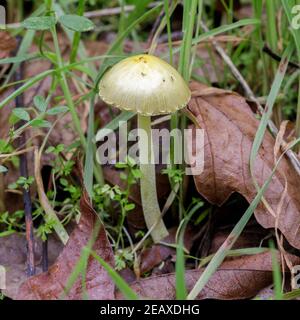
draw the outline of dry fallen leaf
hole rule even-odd
[[[171,259],[171,257],[176,255],[176,250],[174,246],[169,246],[162,244],[154,244],[149,248],[143,249],[140,255],[140,270],[141,274],[143,274],[150,271],[156,266],[163,262],[167,262],[167,259]],[[188,250],[192,247],[193,241],[193,232],[191,228],[188,228],[184,235],[184,244],[186,249]],[[176,243],[176,236],[177,228],[173,228],[169,230],[169,235],[161,241],[166,244],[175,245]]]
[[[249,163],[251,148],[259,123],[244,98],[236,94],[227,92],[219,89],[209,88],[199,83],[193,82],[191,86],[193,97],[189,104],[187,111],[195,117],[200,127],[204,129],[204,171],[199,175],[195,175],[194,179],[198,192],[210,202],[220,206],[235,192],[242,194],[248,202],[252,201],[257,193],[250,174]],[[273,211],[277,211],[285,186],[285,177],[288,185],[286,194],[284,198],[278,222],[278,227],[293,247],[300,248],[300,210],[299,187],[299,177],[285,157],[281,162],[265,194],[266,199]],[[267,131],[255,163],[254,175],[260,186],[264,183],[270,175],[274,165],[273,153],[275,141]],[[261,203],[255,212],[256,220],[265,228],[274,228],[275,220],[271,213]],[[189,144],[195,157],[195,140],[193,145]],[[195,125],[190,126],[195,130]]]
[[[251,248],[255,248],[263,246],[264,247],[268,247],[268,238],[269,240],[268,234],[265,229],[264,229],[257,224],[251,227],[245,228],[243,232],[234,244],[232,249]],[[226,240],[229,234],[233,227],[232,226],[224,228],[218,230],[214,233],[210,249],[209,254],[215,253]]]
[[[260,291],[272,283],[272,260],[270,251],[260,254],[249,256],[244,256],[234,260],[224,262],[211,278],[205,287],[198,296],[197,299],[208,299],[208,298],[225,300],[244,299],[253,297]],[[165,299],[172,300],[176,299],[176,295],[175,274],[165,274],[167,275],[149,277],[131,284],[131,288],[141,297],[156,299]],[[190,291],[198,280],[203,270],[190,270],[186,271],[185,275],[187,290]],[[118,292],[116,295],[117,299],[122,299],[122,294]],[[294,257],[294,263],[299,265],[299,258]]]
[[[6,288],[3,292],[5,296],[14,299],[17,297],[20,284],[26,280],[26,265],[27,257],[26,259],[27,251],[26,246],[27,244],[25,235],[17,234],[13,234],[5,237],[0,237],[0,264],[6,268]],[[53,263],[62,249],[62,243],[54,237],[50,237],[48,240],[48,262],[50,266]],[[36,238],[35,245],[36,273],[41,273],[42,271],[41,262],[42,264],[42,241],[37,239]]]
[[[86,246],[92,234],[94,225],[97,218],[95,211],[93,210],[85,193],[81,200],[81,218],[79,223],[73,231],[67,244],[59,256],[54,264],[50,267],[48,272],[29,278],[19,289],[18,299],[27,300],[55,300],[60,298],[62,294],[67,281],[80,257],[82,248]],[[112,280],[102,266],[94,259],[90,258],[88,264],[86,275],[86,292],[90,300],[113,299],[115,287]],[[101,258],[111,265],[114,265],[114,255],[107,237],[104,227],[101,227],[93,248]],[[81,279],[79,278],[71,289],[66,299],[71,300],[77,300],[82,299],[82,294]]]
[[[8,53],[16,49],[17,43],[16,39],[9,34],[9,33],[4,31],[0,31],[0,40],[1,38],[0,44],[0,48],[1,52],[0,57],[2,60],[3,58],[8,56]]]
[[[13,37],[7,32],[3,31],[0,31],[0,59],[4,59],[10,57],[11,53],[17,48],[17,40]],[[6,73],[9,68],[9,65],[7,64],[3,65],[0,65],[0,82],[2,77],[5,73]]]

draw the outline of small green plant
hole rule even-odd
[[[116,163],[115,167],[118,169],[124,169],[125,171],[126,172],[121,172],[120,177],[122,180],[127,181],[127,185],[128,193],[130,188],[133,184],[136,184],[138,180],[141,176],[141,172],[133,158],[129,157],[131,156],[126,156],[124,164],[123,162]]]
[[[60,144],[56,146],[51,146],[47,148],[45,152],[48,154],[52,154],[56,156],[52,162],[51,160],[51,164],[53,168],[53,173],[55,174],[56,178],[63,177],[63,176],[67,177],[71,174],[75,164],[75,161],[71,160],[67,160],[64,154],[65,153],[69,151],[64,144]]]
[[[25,228],[23,221],[22,221],[24,217],[24,211],[22,210],[18,210],[17,212],[11,213],[5,212],[0,214],[0,226],[4,226],[3,227],[5,231],[1,232],[0,231],[0,236],[3,236],[11,234],[17,232],[23,231]]]
[[[111,216],[111,209],[117,210],[119,212],[117,226],[113,229],[117,235],[117,239],[115,243],[115,247],[117,250],[121,241],[123,248],[124,244],[123,233],[124,224],[127,214],[135,208],[135,204],[131,202],[129,198],[130,194],[130,190],[133,185],[137,183],[137,182],[140,177],[140,171],[137,167],[136,162],[131,157],[126,157],[125,162],[115,164],[115,167],[120,170],[120,177],[125,183],[122,189],[119,185],[111,186],[107,184],[103,186],[97,185],[99,184],[94,185],[93,200],[96,211],[100,213],[103,220],[107,222],[111,225],[113,223],[109,219]]]
[[[185,173],[184,170],[175,167],[171,167],[171,166],[165,169],[162,169],[162,174],[167,174],[169,177],[170,181],[172,185],[179,184],[181,184]]]
[[[9,185],[9,189],[14,190],[19,189],[23,189],[27,191],[28,191],[30,187],[34,181],[34,177],[31,176],[27,178],[20,176],[16,182]]]
[[[119,249],[115,254],[115,268],[118,272],[119,271],[126,268],[126,266],[131,267],[133,263],[134,259],[134,256],[129,250],[125,249]]]
[[[107,214],[102,217],[105,218],[110,216],[108,212],[112,202],[116,203],[118,208],[120,211],[117,224],[116,231],[117,235],[117,240],[114,247],[118,248],[120,241],[124,244],[123,237],[123,228],[125,220],[127,213],[134,209],[136,204],[130,203],[129,198],[129,194],[127,190],[123,190],[117,185],[112,187],[108,185],[104,185],[103,187],[95,186],[95,207],[101,209],[102,214]]]
[[[11,156],[9,155],[14,152],[14,148],[10,142],[2,139],[0,139],[0,154],[6,154],[10,156],[6,157],[8,158],[3,160],[6,162],[4,163],[9,162],[15,167],[17,167],[19,164],[19,158],[16,156]],[[4,169],[3,168],[1,173],[3,173],[7,172],[7,170],[6,166],[2,166]]]
[[[36,233],[38,237],[42,239],[42,241],[46,241],[47,240],[49,235],[53,232],[54,225],[56,224],[56,221],[52,219],[49,219],[48,221],[42,224],[37,228]]]
[[[68,111],[68,107],[64,106],[57,106],[47,110],[48,106],[48,101],[42,96],[34,96],[34,106],[31,108],[25,108],[27,109],[21,107],[13,109],[10,121],[13,125],[20,120],[24,122],[22,126],[16,130],[12,130],[10,138],[12,139],[15,138],[28,127],[39,128],[52,128],[52,123],[44,119],[46,116],[57,115],[61,113],[64,113]]]

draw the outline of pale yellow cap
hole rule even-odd
[[[191,97],[191,91],[182,77],[173,67],[166,62],[154,56],[144,54],[127,58],[119,62],[106,72],[100,81],[99,90],[99,94],[103,101],[120,109],[139,113],[143,115],[155,115],[172,113],[186,106]]]

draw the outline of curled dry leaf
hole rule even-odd
[[[73,231],[67,244],[59,256],[54,264],[50,267],[48,272],[32,277],[25,281],[19,290],[18,299],[31,300],[52,300],[59,299],[63,293],[68,279],[80,257],[82,248],[86,246],[93,233],[95,222],[97,215],[91,206],[86,193],[84,193],[81,202],[81,218],[79,223]],[[86,275],[86,292],[89,298],[93,300],[110,299],[114,299],[114,292],[115,288],[111,278],[104,269],[95,259],[90,258],[88,264]],[[102,226],[95,242],[93,248],[101,258],[111,265],[114,265],[114,256],[109,242],[104,227]],[[66,299],[71,300],[78,300],[82,298],[82,294],[81,279],[79,278],[71,289]]]
[[[234,260],[224,262],[211,278],[205,287],[198,296],[197,299],[209,299],[207,298],[227,300],[253,298],[258,292],[272,283],[272,259],[270,251],[260,254],[249,256],[244,256]],[[151,277],[136,282],[131,285],[132,289],[141,297],[157,299],[168,299],[172,300],[176,299],[176,285],[175,274],[166,274],[166,275]],[[187,290],[190,291],[193,287],[203,271],[203,269],[198,270],[192,270],[186,271],[185,276]],[[122,295],[118,292],[116,296],[118,299],[122,299]],[[298,264],[300,261],[295,257],[293,263]],[[278,262],[280,260],[278,256]]]
[[[234,191],[241,194],[251,203],[257,193],[250,173],[249,166],[250,152],[259,123],[244,98],[235,93],[231,93],[219,89],[209,88],[199,83],[193,82],[191,86],[193,97],[190,102],[187,110],[196,120],[200,128],[204,129],[204,171],[199,175],[195,175],[194,179],[198,192],[210,202],[217,205],[222,205]],[[280,205],[282,209],[278,218],[278,227],[292,246],[300,249],[300,209],[299,186],[299,177],[286,158],[283,158],[264,196],[275,213]],[[270,175],[274,165],[274,149],[275,141],[267,131],[256,159],[254,170],[254,175],[258,183],[262,185]],[[261,203],[255,212],[256,220],[265,228],[275,228],[275,218]],[[188,141],[188,146],[192,152],[193,156],[196,156],[196,146],[193,138],[193,145]],[[285,188],[285,178],[287,182],[287,190],[283,200],[281,198]],[[195,125],[191,125],[193,129],[195,133]]]

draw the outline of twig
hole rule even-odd
[[[163,15],[162,20],[160,16],[159,19],[161,20],[152,38],[150,47],[148,49],[148,54],[152,54],[155,52],[159,39],[160,36],[164,29],[167,25],[167,20],[165,15],[164,17]],[[171,17],[174,11],[179,3],[179,0],[173,0],[169,9],[169,17]],[[148,38],[148,42],[149,44],[149,40]]]
[[[279,62],[281,61],[281,56],[280,56],[275,53],[265,44],[263,48],[263,52],[267,53],[268,55],[276,61]],[[294,62],[290,61],[288,62],[288,66],[298,69],[300,69],[300,66]]]
[[[27,275],[31,276],[35,274],[35,268],[34,245],[34,235],[33,231],[32,210],[32,205],[30,192],[29,188],[27,189],[23,188],[23,197],[25,217],[26,232],[27,248]],[[20,153],[20,175],[28,179],[28,173],[27,158],[26,153]],[[17,140],[17,143],[19,147],[26,145],[26,133],[24,132],[20,134]],[[16,97],[15,101],[16,103],[16,107],[24,107],[24,98],[22,93]],[[20,66],[15,75],[15,81],[19,81],[23,79],[22,73],[23,65],[21,62]],[[26,121],[19,121],[16,128],[18,128],[24,125]],[[20,83],[15,86],[16,90],[20,87]]]
[[[121,14],[122,10],[122,8],[120,7],[117,7],[113,8],[107,8],[98,10],[90,11],[84,13],[84,16],[88,18],[97,18],[107,16],[117,15]],[[133,5],[126,5],[128,6],[124,6],[124,11],[125,13],[132,12],[135,8],[135,6]]]
[[[57,216],[55,210],[53,209],[45,192],[40,168],[41,150],[43,150],[43,147],[41,147],[40,153],[37,147],[35,150],[34,155],[35,155],[34,160],[34,171],[38,195],[41,206],[43,209],[45,213],[44,219],[48,222],[50,221],[55,222],[54,226],[54,230],[55,230],[58,236],[64,245],[68,242],[69,237],[63,225]]]
[[[120,7],[117,7],[113,8],[109,8],[93,11],[85,12],[84,16],[88,18],[95,18],[99,17],[108,16],[114,15],[121,14],[122,10],[122,8]],[[135,5],[126,5],[128,6],[124,6],[124,12],[126,13],[131,12],[135,10]],[[157,2],[152,2],[146,7],[151,8],[152,8],[156,6],[157,4]]]
[[[217,52],[221,57],[230,69],[232,73],[240,83],[249,99],[253,101],[256,105],[258,110],[261,115],[264,113],[264,108],[263,108],[244,78],[224,50],[217,42],[213,39],[212,44]],[[300,162],[298,158],[292,150],[287,150],[286,154],[298,175],[300,175]],[[271,133],[275,138],[278,133],[278,129],[271,119],[268,122],[268,126]],[[202,20],[201,22],[201,26],[205,32],[208,32],[209,30]],[[284,151],[285,147],[284,145],[285,143],[283,140],[281,145]]]
[[[150,32],[147,40],[148,46],[149,47],[150,47],[153,40],[155,34],[163,18],[165,13],[164,14],[164,9],[162,9],[160,13],[156,19]]]
[[[5,158],[4,161],[7,160],[5,159],[11,157],[24,154],[34,149],[34,147],[28,147],[28,148],[18,151],[13,152],[8,154],[0,154],[0,159],[3,158]]]
[[[179,31],[175,31],[171,33],[171,38],[172,42],[177,41],[181,41],[183,36],[183,32],[181,30]],[[163,44],[168,42],[168,34],[162,34],[158,40],[158,44]]]
[[[43,241],[42,246],[42,271],[44,272],[48,271],[48,240],[44,240],[46,241]]]

